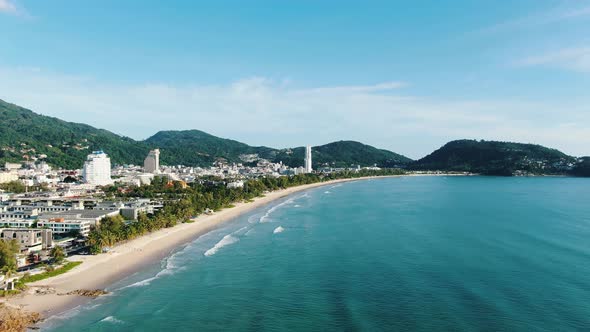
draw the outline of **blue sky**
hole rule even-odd
[[[255,145],[278,147],[322,144],[341,139],[351,139],[419,158],[455,138],[493,139],[539,143],[576,155],[590,155],[590,1],[548,1],[538,0],[492,1],[167,1],[80,1],[0,0],[0,98],[32,109],[36,112],[103,128],[138,139],[147,138],[159,130],[195,128]]]

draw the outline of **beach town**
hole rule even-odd
[[[257,160],[255,167],[217,162],[209,168],[176,166],[172,167],[160,165],[160,151],[156,149],[149,152],[142,166],[129,165],[112,167],[108,155],[102,151],[91,152],[81,170],[53,170],[45,163],[6,164],[1,174],[5,188],[15,188],[14,192],[3,191],[0,195],[0,239],[5,247],[16,246],[15,251],[3,250],[3,255],[11,254],[15,257],[2,257],[5,263],[0,281],[3,297],[0,301],[29,313],[40,313],[42,318],[69,309],[90,297],[103,295],[102,289],[147,264],[163,258],[175,248],[241,214],[298,191],[336,182],[353,180],[362,175],[401,175],[401,170],[382,170],[377,167],[325,168],[316,171],[312,170],[311,147],[307,147],[302,167],[291,168],[264,160]],[[178,223],[147,231],[138,237],[112,240],[99,239],[100,243],[93,242],[91,232],[101,228],[101,224],[114,219],[122,221],[122,225],[131,226],[144,218],[156,218],[167,205],[179,200],[158,194],[147,197],[125,194],[138,188],[151,188],[157,183],[164,190],[182,190],[194,185],[241,192],[256,181],[274,179],[280,183],[250,198],[222,206],[216,205],[207,206]],[[280,185],[281,181],[300,177],[314,177],[296,185]],[[338,178],[337,174],[348,174],[347,178]]]

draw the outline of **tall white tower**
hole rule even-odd
[[[305,167],[305,173],[311,173],[312,171],[312,155],[311,146],[307,145],[309,146],[306,146],[305,155],[305,160],[304,158],[305,164],[304,169]]]
[[[155,149],[150,151],[144,161],[144,172],[156,174],[159,173],[159,157],[160,153],[159,149]]]
[[[94,185],[99,185],[99,186],[112,184],[113,182],[111,178],[111,165],[110,158],[102,151],[95,151],[87,156],[87,161],[85,161],[82,175],[83,175],[84,182]]]

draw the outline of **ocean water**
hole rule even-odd
[[[590,179],[569,178],[421,177],[405,177],[362,181],[322,187],[295,194],[245,215],[177,250],[164,260],[111,286],[112,294],[93,301],[62,316],[50,319],[42,329],[52,331],[429,331],[561,331],[590,330]]]

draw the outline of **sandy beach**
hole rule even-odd
[[[344,179],[299,186],[287,189],[271,192],[248,203],[238,203],[234,207],[225,209],[210,215],[202,215],[196,218],[194,222],[181,224],[174,227],[157,231],[150,234],[116,246],[108,253],[91,256],[82,255],[69,257],[69,261],[84,261],[81,265],[62,275],[29,284],[29,290],[21,295],[11,298],[6,301],[9,305],[18,306],[28,311],[40,313],[45,317],[55,315],[75,307],[89,299],[74,295],[56,295],[82,289],[94,290],[101,289],[138,271],[143,267],[165,257],[178,246],[191,241],[235,217],[293,193],[317,187],[336,183],[361,180],[369,178],[359,178],[357,179]],[[49,294],[36,294],[35,291],[40,287],[49,287],[56,291]]]

